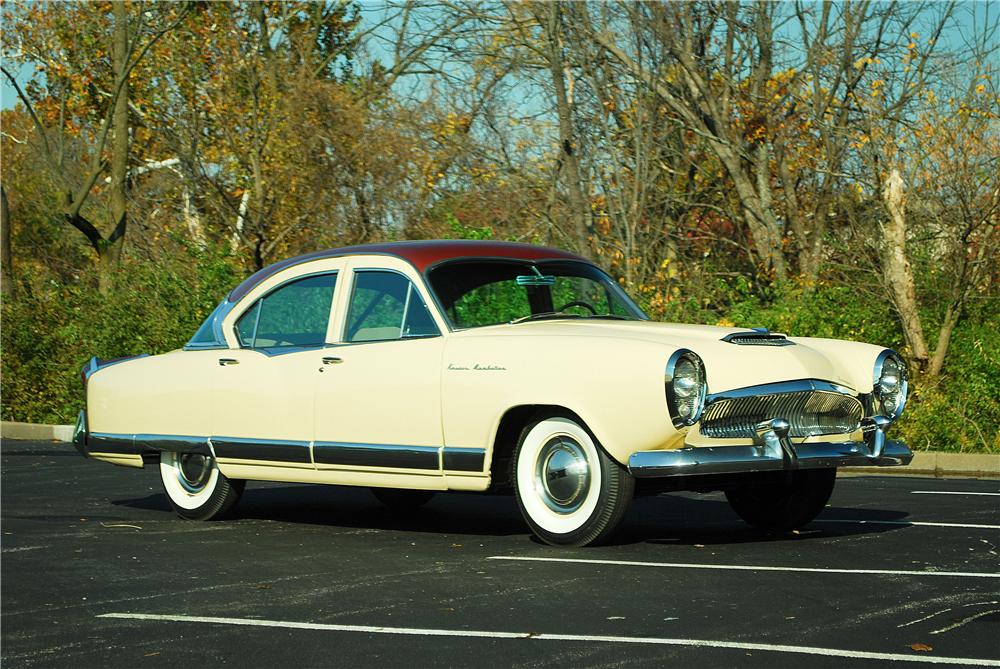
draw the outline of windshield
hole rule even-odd
[[[445,263],[428,272],[429,283],[453,327],[461,329],[547,318],[577,318],[647,320],[646,316],[609,276],[594,266],[582,262],[559,260],[534,262],[510,260],[464,260]]]

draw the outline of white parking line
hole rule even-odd
[[[973,666],[1000,667],[999,660],[871,652],[818,647],[682,638],[636,637],[495,631],[489,630],[464,630],[311,623],[287,621],[199,616],[126,613],[107,613],[96,617],[150,621],[216,624],[243,626],[395,635],[487,638],[656,645],[719,648],[877,660]]]
[[[859,520],[817,519],[812,523],[866,524],[877,525],[912,526],[923,527],[941,527],[975,529],[989,529],[1000,530],[1000,525],[976,524],[953,523],[918,521]]]
[[[528,561],[644,567],[715,570],[751,571],[803,572],[814,573],[836,573],[858,575],[886,575],[943,577],[1000,578],[1000,573],[890,570],[867,569],[812,568],[806,567],[706,564],[678,563],[667,563],[636,561],[590,559],[518,556],[489,556],[489,560]]]
[[[960,491],[939,491],[918,490],[914,491],[911,491],[911,494],[929,494],[952,495],[961,495],[984,496],[1000,496],[1000,492],[982,492]]]

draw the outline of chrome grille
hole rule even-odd
[[[857,398],[836,392],[808,390],[806,391],[755,395],[719,399],[706,408],[700,424],[700,434],[710,438],[754,438],[756,424],[769,419],[782,418],[790,423],[790,437],[801,437],[818,435],[851,433],[857,429],[863,416],[862,405]]]

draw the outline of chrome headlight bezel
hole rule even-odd
[[[704,409],[707,392],[707,378],[704,364],[701,358],[691,350],[681,348],[672,354],[666,365],[664,377],[666,401],[673,426],[678,429],[691,426],[698,422]],[[694,369],[695,393],[680,388],[678,384],[684,380],[693,378],[690,373],[684,370]],[[694,399],[693,410],[681,411],[681,404],[689,400]]]
[[[873,403],[873,411],[877,414],[885,417],[892,421],[898,420],[904,410],[908,394],[908,374],[905,362],[899,354],[893,350],[887,349],[880,353],[875,362],[873,370],[873,387],[872,391]],[[887,370],[887,362],[891,363],[889,367],[894,365],[898,371],[898,377],[896,381],[896,392],[890,393],[896,397],[892,410],[886,409],[886,401],[890,394],[885,393],[882,381],[884,375]]]

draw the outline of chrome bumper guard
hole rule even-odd
[[[884,435],[891,421],[879,416],[862,421],[863,442],[824,442],[793,444],[788,436],[789,423],[781,418],[758,423],[755,444],[748,446],[689,447],[673,450],[636,452],[629,457],[628,466],[630,473],[637,478],[649,478],[693,475],[743,473],[783,470],[853,466],[896,466],[909,464],[914,455],[903,442],[887,440]]]

